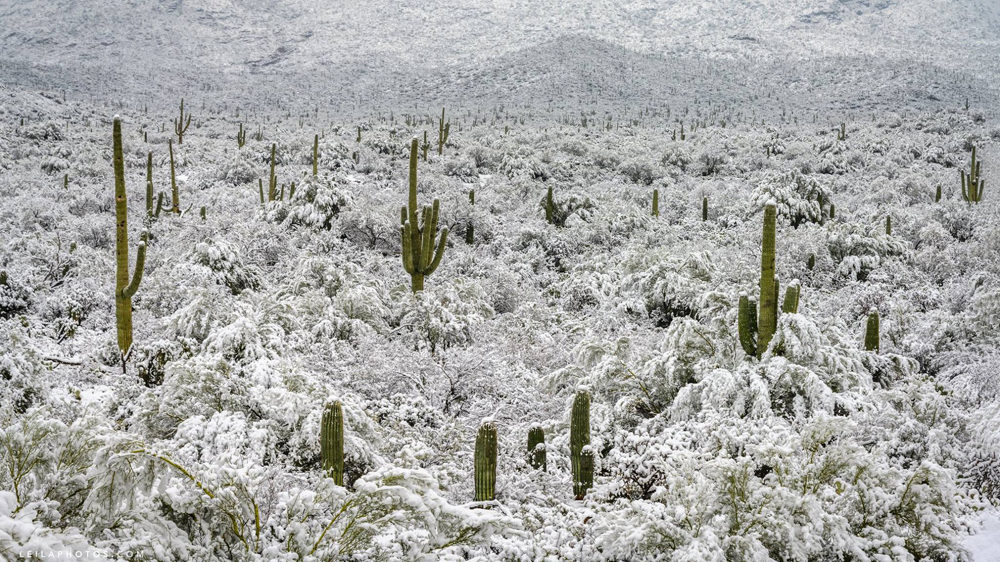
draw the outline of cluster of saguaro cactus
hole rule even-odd
[[[142,279],[146,252],[146,243],[143,239],[138,246],[134,272],[130,279],[129,272],[128,209],[124,170],[123,149],[120,118],[115,116],[113,122],[113,164],[115,180],[116,238],[116,276],[115,299],[118,344],[121,355],[123,372],[131,350],[133,333],[132,322],[132,298],[137,291]]]
[[[183,137],[190,125],[192,117],[190,113],[187,114],[185,121],[184,101],[182,97],[180,104],[180,113],[179,118],[174,120],[174,130],[178,138],[178,145],[182,144]]]
[[[865,340],[865,350],[878,352],[880,349],[880,320],[878,310],[872,310],[869,314],[866,325]]]
[[[533,426],[528,430],[527,445],[527,452],[528,462],[533,468],[538,469],[547,470],[547,454],[545,442],[545,437],[543,428],[539,426]]]
[[[497,427],[492,421],[486,421],[480,426],[476,440],[474,458],[474,471],[475,501],[491,501],[495,499],[495,492],[497,457]]]
[[[659,194],[658,189],[654,189],[653,193],[652,202],[652,216],[659,217]]]
[[[238,148],[244,147],[246,142],[246,133],[242,123],[240,123],[238,132],[236,138],[238,144]]]
[[[577,499],[582,499],[592,486],[593,480],[593,453],[590,447],[590,394],[586,391],[581,391],[576,394],[572,407],[570,426],[570,451],[574,493]]]
[[[447,228],[442,229],[439,241],[435,247],[439,214],[439,200],[435,199],[432,206],[423,206],[419,224],[418,222],[417,183],[418,140],[415,136],[411,142],[409,166],[409,184],[408,205],[401,208],[401,219],[402,257],[405,271],[411,276],[411,288],[414,293],[423,290],[424,278],[434,272],[440,263],[445,249],[448,232]]]
[[[450,130],[450,121],[446,123],[445,120],[445,109],[442,107],[441,117],[439,121],[438,155],[443,154],[443,148],[446,143],[447,142]]]
[[[334,401],[326,406],[322,415],[320,441],[322,469],[340,486],[344,486],[344,434],[342,405],[340,401]]]
[[[981,176],[981,161],[977,161],[977,154],[976,147],[972,147],[970,170],[967,174],[964,170],[960,171],[962,194],[964,200],[971,203],[978,203],[981,199],[984,191],[985,183]]]

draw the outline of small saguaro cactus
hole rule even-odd
[[[808,259],[807,260],[807,269],[812,270],[814,269],[816,260],[815,255],[816,254],[810,254]]]
[[[427,162],[428,151],[430,147],[428,140],[427,130],[423,131],[423,142],[421,146],[422,154],[423,161]]]
[[[420,224],[418,220],[417,185],[418,140],[415,136],[411,142],[409,166],[409,186],[408,205],[401,208],[401,218],[402,258],[405,271],[411,275],[411,290],[415,293],[423,290],[424,278],[434,272],[440,263],[446,246],[448,228],[443,228],[435,251],[434,239],[437,234],[439,211],[439,200],[435,199],[432,206],[422,208]]]
[[[545,472],[547,469],[547,453],[546,449],[544,431],[542,427],[537,425],[531,427],[528,432],[527,445],[527,456],[529,465],[536,469],[540,468]]]
[[[123,373],[131,350],[133,333],[132,324],[132,298],[137,291],[142,279],[146,252],[145,240],[141,241],[138,247],[134,271],[130,280],[129,273],[128,217],[127,197],[125,181],[123,150],[120,118],[116,115],[113,121],[113,164],[115,179],[116,241],[116,277],[115,300],[118,344],[121,355]]]
[[[973,203],[978,203],[982,198],[984,187],[984,181],[981,177],[981,161],[977,161],[977,155],[976,146],[972,147],[970,170],[967,174],[964,170],[960,171],[962,192],[963,199],[968,202]]]
[[[708,197],[704,195],[702,203],[702,222],[707,221],[708,217]]]
[[[793,280],[786,289],[785,295],[781,309],[782,313],[789,313],[794,314],[798,312],[798,310],[801,287],[797,280]]]
[[[465,240],[467,245],[473,245],[474,241],[474,225],[471,219],[467,225],[466,229],[466,233]],[[474,189],[469,189],[469,202],[471,206],[475,206],[475,193]]]
[[[592,484],[592,464],[588,480],[584,478],[588,476],[584,470],[584,448],[590,445],[590,394],[586,391],[580,391],[576,395],[572,406],[570,428],[570,451],[574,494],[577,499],[582,499]]]
[[[276,153],[276,144],[272,144],[270,156],[270,162],[269,181],[267,195],[267,201],[274,201],[277,194],[277,181],[275,173]]]
[[[152,151],[149,151],[147,155],[147,167],[146,190],[146,195],[145,202],[147,215],[147,219],[151,220],[158,216],[158,211],[155,216],[153,203],[154,195],[154,189],[152,177]]]
[[[315,178],[318,174],[318,163],[319,153],[318,144],[319,136],[317,133],[314,137],[313,152],[313,175]]]
[[[183,136],[190,125],[192,116],[188,113],[185,121],[184,101],[182,97],[180,104],[180,113],[179,118],[174,120],[174,130],[178,137],[178,145],[182,144]]]
[[[892,234],[892,227],[891,216],[886,216],[885,225],[885,231],[886,235],[891,236]]]
[[[831,202],[829,205],[829,217],[831,220],[835,218],[835,207],[834,203]]]
[[[200,217],[202,221],[205,221],[207,217],[207,207],[205,206],[201,206],[200,211]]]
[[[548,188],[546,197],[545,202],[545,211],[546,221],[550,224],[554,224],[554,210],[553,191],[553,187],[550,185]]]
[[[497,427],[492,421],[484,421],[479,428],[476,441],[474,457],[474,471],[475,501],[493,501],[495,497],[496,469],[497,461]]]
[[[169,161],[170,166],[171,188],[172,204],[170,212],[177,214],[181,214],[179,199],[179,191],[176,180],[174,156],[172,145],[172,140],[168,141]]]
[[[846,123],[841,123],[840,128],[837,134],[837,139],[838,141],[842,141],[846,140],[847,136],[846,129]]]
[[[868,316],[865,335],[865,350],[878,352],[880,349],[880,318],[877,310],[872,310]]]
[[[775,249],[776,207],[773,201],[765,204],[762,239],[760,288],[760,303],[758,311],[755,302],[747,295],[741,295],[739,303],[738,328],[740,342],[745,352],[752,356],[761,357],[768,346],[776,329],[778,310],[778,283],[775,277]]]
[[[64,190],[68,190],[68,173],[66,174],[64,174],[63,183]]]
[[[446,143],[447,142],[450,130],[450,121],[446,123],[445,120],[445,109],[442,107],[441,117],[439,121],[439,128],[438,151],[439,155],[443,154],[443,148]]]
[[[659,194],[658,189],[654,189],[653,193],[652,202],[652,216],[659,217]]]
[[[326,405],[322,415],[320,441],[322,469],[331,477],[338,486],[344,486],[344,437],[342,404],[339,400]]]
[[[238,144],[238,148],[244,148],[246,141],[246,133],[242,123],[240,123],[238,132],[236,138]]]
[[[940,202],[942,195],[942,185],[938,184],[936,188],[934,199],[935,202]]]

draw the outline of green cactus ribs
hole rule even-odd
[[[576,499],[583,499],[593,482],[593,454],[590,448],[590,394],[586,391],[581,391],[576,394],[572,405],[570,427],[570,452],[573,482],[573,492]]]
[[[534,426],[529,429],[527,441],[527,456],[529,465],[536,469],[547,470],[547,455],[544,431],[541,426]]]
[[[327,475],[332,478],[338,486],[344,486],[344,442],[343,411],[341,401],[334,401],[326,406],[322,414],[320,439],[322,468]]]
[[[130,279],[129,273],[128,210],[124,170],[123,149],[120,118],[115,116],[113,122],[113,164],[115,180],[116,244],[116,275],[115,302],[118,346],[121,354],[122,370],[126,373],[126,364],[132,348],[133,329],[132,322],[132,298],[137,291],[142,279],[146,252],[145,239],[138,246],[134,272]]]
[[[481,424],[477,436],[474,455],[474,473],[475,501],[493,501],[495,497],[497,454],[497,429],[495,423],[487,419]]]
[[[402,258],[405,270],[411,277],[411,290],[415,293],[423,290],[424,278],[432,274],[440,264],[446,245],[448,232],[448,228],[443,228],[435,250],[435,241],[439,216],[439,200],[435,199],[432,206],[424,206],[418,223],[417,182],[418,140],[415,136],[411,142],[409,166],[409,186],[408,205],[401,208],[401,220]]]

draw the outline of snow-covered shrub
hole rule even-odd
[[[756,186],[753,193],[754,208],[760,208],[771,199],[775,202],[779,217],[785,217],[795,229],[807,222],[822,223],[829,214],[829,205],[832,199],[829,190],[816,179],[794,170],[780,174],[772,173],[764,177]]]
[[[417,346],[426,348],[432,353],[454,346],[467,344],[472,341],[474,330],[482,321],[492,315],[493,311],[478,287],[470,284],[449,283],[423,290],[415,294],[406,293],[407,289],[400,289],[394,300],[394,313],[398,318],[396,322]]]
[[[18,279],[5,270],[0,270],[0,319],[10,318],[27,311],[31,304],[31,295],[28,288],[21,283]]]
[[[206,267],[212,271],[219,283],[227,287],[234,295],[238,295],[244,291],[249,290],[255,291],[261,287],[261,274],[254,268],[246,265],[233,248],[226,241],[218,239],[208,239],[195,244],[191,257],[191,262]]]
[[[297,187],[294,196],[286,202],[279,201],[270,204],[266,213],[270,220],[292,226],[303,226],[329,230],[339,213],[350,205],[350,195],[340,184],[339,180],[325,176],[318,178],[308,175]]]

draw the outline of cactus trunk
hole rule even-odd
[[[342,404],[339,400],[327,405],[322,415],[320,440],[322,469],[340,486],[344,486],[344,437]]]
[[[764,220],[762,236],[761,271],[759,284],[760,292],[760,309],[758,313],[758,332],[757,357],[761,357],[766,350],[772,338],[777,326],[777,301],[775,271],[776,206],[772,203],[768,203],[764,210]]]
[[[573,404],[571,414],[570,439],[570,451],[573,481],[573,491],[576,499],[582,499],[589,488],[592,481],[592,462],[591,467],[590,481],[586,479],[583,455],[584,448],[590,445],[590,394],[584,390],[576,394]]]
[[[475,501],[491,501],[495,499],[496,468],[497,462],[497,428],[493,422],[484,422],[479,429],[475,446],[474,471]]]
[[[129,273],[128,225],[127,217],[128,213],[127,197],[124,173],[124,161],[120,118],[116,116],[113,122],[113,164],[115,180],[116,242],[116,277],[115,300],[118,345],[121,353],[122,367],[124,371],[127,358],[131,349],[133,333],[132,324],[132,298],[137,290],[143,274],[146,248],[144,240],[138,247],[134,272],[130,280]]]

